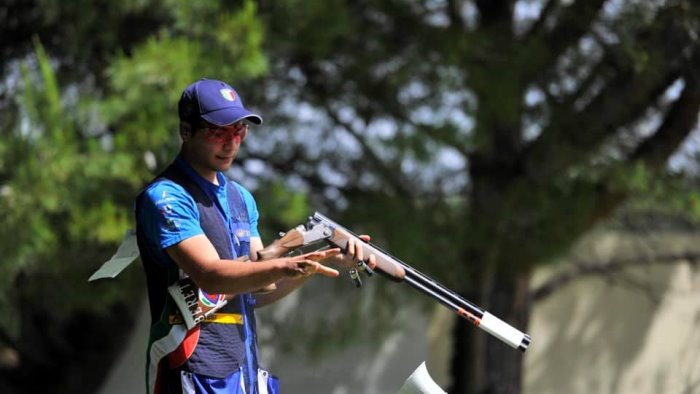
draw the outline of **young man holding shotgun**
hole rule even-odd
[[[262,125],[262,118],[246,109],[235,90],[222,81],[202,79],[184,89],[178,105],[182,146],[179,154],[168,168],[154,179],[136,198],[135,207],[138,246],[146,275],[152,321],[147,357],[147,385],[149,393],[274,393],[279,391],[277,379],[258,367],[258,358],[254,309],[280,299],[301,285],[314,274],[337,278],[339,272],[323,264],[332,263],[347,267],[356,267],[358,262],[368,257],[370,268],[375,266],[375,256],[363,256],[362,248],[351,242],[343,255],[338,248],[295,256],[257,261],[257,252],[263,248],[258,229],[258,211],[252,193],[225,176],[249,130],[249,125]],[[223,308],[190,330],[185,327],[167,290],[168,286],[187,276],[199,287],[199,301],[216,304],[225,294],[236,295]]]

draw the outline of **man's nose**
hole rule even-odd
[[[240,144],[240,136],[234,135],[230,135],[229,133],[224,139],[224,146],[225,148],[232,147],[235,145]]]

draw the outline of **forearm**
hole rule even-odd
[[[251,292],[273,283],[277,282],[292,275],[284,259],[273,259],[262,262],[245,262],[237,260],[220,260],[213,268],[190,275],[193,281],[203,290],[209,293],[237,294]]]
[[[254,294],[256,302],[256,307],[261,307],[269,305],[283,298],[298,288],[305,283],[308,277],[302,277],[300,278],[286,278],[276,282],[276,289],[272,292],[261,294]]]

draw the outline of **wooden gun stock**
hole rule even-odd
[[[283,256],[292,250],[300,247],[304,245],[304,238],[302,233],[296,229],[292,229],[279,238],[274,241],[268,246],[258,252],[258,260],[267,260]]]

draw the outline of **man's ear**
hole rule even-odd
[[[192,131],[191,126],[186,122],[180,122],[180,132],[181,138],[183,142],[187,141],[191,137]]]

